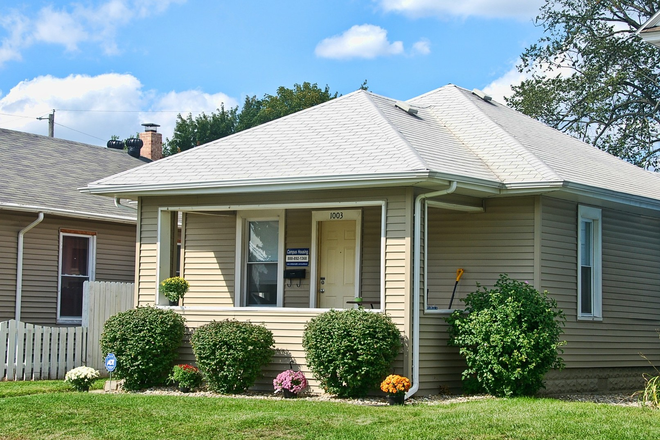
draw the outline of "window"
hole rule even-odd
[[[282,214],[270,216],[266,213],[242,212],[237,216],[238,226],[238,238],[241,251],[237,257],[237,277],[239,289],[237,293],[237,304],[245,306],[283,306],[283,237],[284,233],[283,228]]]
[[[578,319],[602,320],[601,246],[601,209],[579,206],[578,223]]]
[[[58,322],[80,323],[82,319],[83,304],[83,282],[94,280],[95,252],[95,237],[94,233],[86,234],[60,232],[60,250],[58,298]]]

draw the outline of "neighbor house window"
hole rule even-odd
[[[602,308],[601,235],[601,210],[596,208],[579,206],[578,225],[578,319],[602,319]]]
[[[94,280],[95,260],[95,235],[91,233],[78,233],[60,232],[60,250],[58,298],[58,322],[80,323],[82,319],[83,309],[83,282]]]
[[[239,236],[242,251],[237,264],[237,279],[240,280],[239,286],[238,299],[240,305],[249,306],[282,306],[283,287],[283,222],[279,220],[284,216],[277,215],[273,217],[252,217],[253,213],[241,213],[237,216]]]

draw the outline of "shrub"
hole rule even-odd
[[[181,343],[185,329],[184,318],[170,310],[165,310],[152,307],[138,307],[138,308],[119,313],[111,317],[106,321],[101,339],[101,348],[104,356],[112,352],[117,356],[116,377],[125,379],[124,388],[128,390],[135,390],[164,384],[169,372],[178,355],[177,350]]]
[[[269,363],[274,353],[274,341],[272,333],[264,327],[247,322],[240,322],[233,319],[223,321],[214,321],[198,328],[191,337],[191,342],[198,366],[205,375],[210,389],[217,392],[227,394],[241,392],[252,386],[261,372],[261,368]]]
[[[398,329],[387,315],[359,309],[348,309],[343,311],[332,310],[312,318],[306,326],[303,338],[303,346],[306,352],[307,364],[325,391],[343,397],[360,397],[377,388],[379,384],[388,373],[391,365],[398,354],[401,346],[401,336]]]
[[[460,347],[460,353],[465,357],[467,368],[462,375],[466,392],[486,392],[496,396],[534,395],[543,385],[543,377],[552,368],[563,368],[563,361],[558,355],[564,342],[559,341],[565,319],[563,312],[557,309],[556,301],[548,297],[546,291],[542,294],[527,283],[510,279],[507,275],[501,275],[491,291],[484,288],[469,294],[464,301],[466,305],[465,314],[457,310],[447,318],[450,336],[449,344]]]

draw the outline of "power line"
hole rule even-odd
[[[71,112],[93,112],[116,113],[200,113],[210,111],[216,111],[214,110],[186,110],[182,111],[176,110],[159,110],[161,111],[153,110],[96,110],[74,109],[57,109],[58,112],[64,112],[62,111]]]
[[[59,123],[55,123],[55,125],[65,128],[90,137],[97,139],[101,141],[105,141],[105,139],[100,138],[90,134],[77,130]]]

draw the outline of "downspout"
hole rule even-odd
[[[133,207],[128,205],[125,205],[121,204],[120,199],[119,197],[114,197],[114,203],[116,207],[121,208],[122,208],[133,211],[133,212],[137,211],[137,207]]]
[[[16,292],[15,315],[15,320],[20,322],[21,314],[22,288],[23,262],[24,235],[37,225],[42,222],[44,218],[44,213],[39,211],[38,218],[29,225],[19,231],[18,236],[17,266],[16,271]]]
[[[413,284],[413,292],[414,298],[412,311],[413,319],[412,344],[412,385],[405,397],[407,399],[416,393],[419,389],[420,367],[419,352],[420,354],[420,339],[419,335],[420,321],[420,299],[421,277],[421,245],[422,241],[421,236],[421,220],[422,202],[426,199],[445,195],[453,193],[457,187],[457,181],[452,181],[449,188],[439,191],[422,194],[415,199],[414,226],[414,261]],[[424,230],[425,238],[429,230]]]

